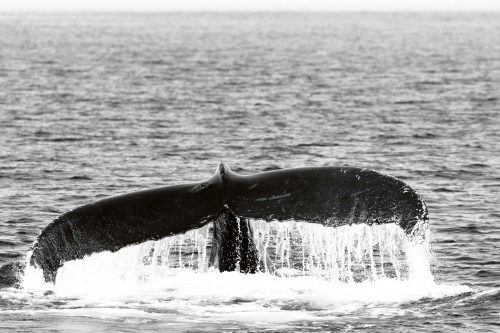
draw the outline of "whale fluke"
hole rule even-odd
[[[82,258],[95,252],[116,251],[125,246],[151,240],[156,240],[198,228],[210,222],[215,222],[214,230],[219,233],[213,238],[217,245],[212,249],[211,262],[221,270],[234,270],[234,261],[238,259],[240,272],[255,273],[257,253],[251,237],[251,219],[262,219],[268,221],[300,220],[332,227],[360,223],[396,223],[409,235],[417,234],[418,225],[427,224],[428,215],[425,203],[413,189],[398,179],[366,169],[342,167],[315,167],[277,170],[245,176],[234,173],[222,162],[213,177],[202,182],[169,186],[112,197],[79,207],[58,217],[43,230],[34,244],[30,264],[43,269],[45,281],[55,281],[57,270],[67,261]],[[236,219],[242,228],[234,231]],[[231,246],[230,242],[237,242],[237,246]]]

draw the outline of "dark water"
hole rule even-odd
[[[431,297],[418,297],[378,307],[378,302],[366,302],[351,312],[323,307],[310,300],[290,305],[267,299],[270,308],[288,311],[284,321],[272,317],[251,321],[232,317],[207,324],[203,313],[183,320],[161,315],[175,313],[175,307],[162,312],[158,308],[141,314],[126,312],[140,308],[140,299],[118,304],[112,314],[94,303],[12,290],[0,291],[0,330],[72,331],[197,330],[280,330],[327,331],[376,330],[499,331],[500,303],[500,29],[499,14],[162,14],[152,15],[0,14],[0,265],[25,254],[42,228],[60,213],[102,197],[209,177],[221,159],[238,172],[247,173],[279,167],[346,165],[369,168],[393,175],[411,184],[428,203],[430,215],[432,268],[436,284],[465,290]],[[254,304],[266,303],[258,297]]]

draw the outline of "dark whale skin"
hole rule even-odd
[[[214,222],[227,211],[242,219],[284,220],[301,220],[333,227],[349,224],[364,223],[369,224],[396,223],[409,235],[416,234],[417,226],[429,222],[426,204],[413,189],[400,180],[371,170],[346,167],[316,167],[283,169],[245,176],[234,173],[222,162],[214,176],[207,180],[197,183],[169,186],[112,197],[79,207],[58,217],[43,230],[33,246],[30,264],[43,269],[45,281],[55,282],[57,270],[67,261],[78,259],[96,252],[107,251],[114,252],[128,245],[159,239],[201,227],[210,222]],[[227,237],[220,237],[225,242],[232,241]],[[253,268],[246,271],[252,272]]]

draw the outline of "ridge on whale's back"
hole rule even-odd
[[[413,189],[400,180],[371,170],[347,167],[313,167],[275,170],[251,175],[240,175],[231,171],[227,165],[221,163],[212,177],[202,182],[168,186],[126,194],[101,200],[77,208],[58,217],[41,232],[33,248],[30,264],[43,269],[45,281],[54,281],[58,269],[64,262],[81,258],[94,252],[109,251],[114,252],[127,245],[141,243],[148,240],[155,240],[196,229],[215,221],[228,212],[234,217],[246,219],[261,219],[267,221],[299,220],[334,227],[350,224],[375,224],[396,223],[409,235],[418,238],[429,219],[425,203]]]

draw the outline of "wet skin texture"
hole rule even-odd
[[[366,169],[340,167],[320,167],[285,169],[244,176],[234,173],[224,164],[220,164],[214,176],[204,182],[170,186],[112,197],[79,207],[58,217],[42,231],[33,248],[31,264],[42,269],[46,281],[55,281],[57,270],[67,261],[81,258],[95,252],[116,251],[125,246],[151,240],[156,240],[200,227],[210,222],[215,222],[214,246],[211,255],[211,262],[222,271],[236,269],[238,265],[241,272],[252,273],[257,269],[257,253],[251,237],[251,226],[248,219],[279,220],[301,220],[331,227],[360,223],[396,223],[408,234],[415,234],[418,222],[427,223],[428,217],[426,205],[416,192],[400,180]]]

